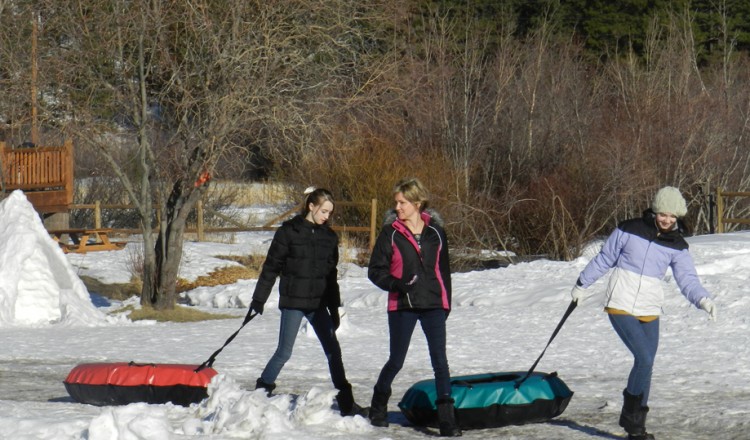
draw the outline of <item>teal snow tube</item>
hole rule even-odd
[[[573,393],[555,372],[551,373],[534,372],[524,379],[526,372],[500,372],[453,377],[451,381],[451,395],[455,402],[457,424],[464,429],[479,429],[543,422],[560,415],[567,407]],[[434,380],[425,380],[416,383],[406,392],[398,406],[409,421],[415,425],[437,427],[438,423],[436,401],[437,397]]]

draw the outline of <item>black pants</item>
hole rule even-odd
[[[388,318],[390,337],[390,357],[382,369],[375,387],[380,392],[390,394],[392,383],[398,373],[402,368],[407,354],[411,338],[418,320],[426,337],[431,361],[434,373],[437,392],[438,397],[451,394],[450,375],[446,349],[446,312],[442,309],[431,309],[427,310],[412,310],[388,312]]]

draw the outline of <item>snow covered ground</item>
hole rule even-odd
[[[183,324],[127,321],[104,313],[119,305],[93,294],[89,303],[75,276],[88,275],[106,282],[126,282],[130,277],[127,260],[136,242],[121,251],[63,255],[29,216],[26,201],[11,197],[0,203],[0,379],[0,439],[50,439],[126,440],[147,439],[423,439],[435,433],[411,427],[395,405],[413,382],[433,377],[424,339],[417,329],[405,367],[395,381],[388,428],[372,428],[362,417],[341,418],[332,406],[335,394],[318,341],[303,327],[292,357],[278,379],[277,397],[253,391],[254,383],[275,348],[279,315],[274,294],[265,314],[251,322],[219,356],[214,366],[219,372],[206,401],[189,407],[137,404],[120,407],[96,407],[73,402],[61,382],[77,363],[126,361],[200,364],[241,324],[255,281],[241,281],[233,285],[196,289],[187,295],[194,307],[238,315],[236,319]],[[669,292],[661,325],[661,342],[655,368],[648,426],[658,439],[750,439],[750,294],[750,233],[690,237],[691,250],[704,285],[714,294],[719,311],[717,323],[683,299],[671,278],[666,280]],[[536,261],[499,269],[454,274],[454,309],[448,322],[448,354],[453,375],[527,370],[540,353],[569,303],[569,290],[592,253],[571,262]],[[606,320],[600,297],[591,299],[574,311],[536,370],[557,372],[575,393],[565,413],[548,423],[464,432],[466,439],[615,439],[624,435],[617,420],[631,357]],[[359,403],[368,404],[377,374],[388,356],[385,295],[367,280],[365,268],[341,264],[341,291],[345,302],[343,322],[338,333],[349,378]],[[189,280],[231,263],[214,256],[265,252],[272,233],[245,233],[227,237],[220,243],[186,243],[181,275]],[[604,281],[592,287],[603,293]]]

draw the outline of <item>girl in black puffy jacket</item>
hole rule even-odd
[[[334,333],[340,323],[338,309],[341,304],[337,275],[338,251],[338,236],[327,224],[335,206],[331,193],[324,189],[316,189],[307,195],[302,212],[284,223],[275,233],[255,289],[250,307],[251,311],[261,314],[277,277],[280,277],[279,290],[280,294],[279,307],[281,311],[280,328],[278,347],[256,383],[256,388],[264,388],[269,394],[276,387],[275,380],[290,357],[302,319],[307,319],[313,327],[326,355],[333,384],[340,391],[336,397],[341,415],[362,414],[363,409],[354,402],[351,385],[346,378],[340,345]]]

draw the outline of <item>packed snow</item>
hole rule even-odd
[[[124,250],[83,254],[63,254],[49,237],[22,193],[14,193],[0,203],[0,344],[0,438],[13,440],[256,439],[421,439],[437,434],[434,430],[411,426],[396,406],[404,392],[416,381],[433,378],[425,341],[417,328],[404,368],[396,379],[389,407],[390,428],[373,428],[363,417],[339,417],[323,352],[312,331],[303,325],[292,357],[278,379],[276,393],[272,398],[253,390],[256,379],[276,347],[279,318],[277,294],[273,294],[264,314],[252,321],[218,357],[213,367],[220,372],[209,386],[209,398],[190,407],[138,403],[117,407],[99,407],[73,402],[61,381],[79,363],[124,361],[201,364],[241,325],[256,281],[247,279],[232,285],[197,288],[183,296],[190,307],[238,316],[234,319],[186,323],[133,322],[110,313],[123,305],[87,291],[78,277],[85,274],[107,283],[126,282],[132,277],[128,268],[140,245],[134,240]],[[718,320],[713,322],[683,299],[669,273],[665,281],[668,293],[661,324],[661,342],[654,373],[648,427],[658,439],[750,439],[750,351],[748,270],[750,266],[750,233],[740,232],[688,238],[698,273],[718,305]],[[539,355],[570,302],[569,294],[578,274],[595,252],[596,242],[585,255],[571,262],[540,260],[497,269],[453,274],[454,308],[447,323],[449,361],[454,375],[527,370]],[[625,434],[617,424],[622,396],[632,358],[609,325],[598,295],[575,309],[536,370],[557,373],[575,393],[565,413],[550,422],[463,432],[466,439],[563,439],[622,438]],[[342,262],[339,272],[344,306],[339,336],[349,379],[358,403],[368,405],[374,383],[389,353],[384,293],[367,281],[365,268]],[[221,256],[265,253],[273,234],[268,231],[214,237],[215,242],[186,242],[180,277],[191,280],[220,267],[235,264]],[[606,280],[592,286],[602,295]]]

